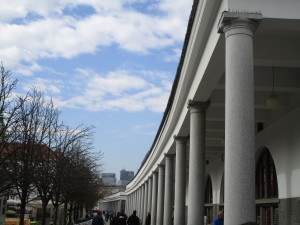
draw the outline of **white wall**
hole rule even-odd
[[[221,159],[221,156],[215,160],[208,165],[207,164],[206,170],[206,174],[209,175],[210,175],[212,183],[213,199],[213,204],[220,204],[221,190],[221,185],[222,179],[224,172],[224,164]]]
[[[266,128],[260,133],[256,136],[256,150],[264,146],[268,148],[273,158],[277,174],[279,194],[279,198],[285,198],[300,197],[300,117],[300,105],[295,109],[275,123]]]

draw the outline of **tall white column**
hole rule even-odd
[[[144,225],[147,214],[147,208],[148,192],[148,182],[147,180],[144,184],[144,196],[143,200],[144,198],[143,203],[143,220],[142,222]]]
[[[137,212],[138,218],[139,216],[141,220],[142,218],[142,200],[143,196],[142,198],[143,194],[143,190],[141,185],[139,188],[139,196],[138,200],[139,202],[139,206]]]
[[[152,192],[151,209],[151,225],[156,225],[157,209],[157,200],[158,184],[158,176],[157,172],[153,172],[152,183]]]
[[[224,221],[226,225],[237,225],[249,221],[255,221],[255,142],[254,99],[254,83],[253,60],[253,38],[254,32],[258,25],[258,21],[263,18],[260,14],[224,12],[220,21],[220,31],[225,34],[226,42],[226,63],[225,114],[225,210]]]
[[[164,200],[164,213],[163,224],[172,224],[173,204],[173,161],[174,155],[168,154],[166,154],[165,157],[165,181]]]
[[[143,223],[144,219],[144,208],[145,202],[144,203],[145,188],[145,183],[143,183],[141,187],[141,191],[142,195],[141,194],[141,198],[140,202],[141,200],[140,218]]]
[[[127,194],[125,204],[125,211],[124,209],[125,214],[128,214],[129,202],[129,197]]]
[[[174,225],[180,225],[185,224],[185,209],[186,187],[186,161],[187,141],[187,137],[181,137],[178,136],[174,137],[176,144],[176,159],[175,166],[176,164],[175,171],[175,190],[174,209]]]
[[[147,208],[147,212],[150,212],[150,214],[152,214],[151,211],[151,207],[152,195],[152,177],[149,177],[148,180],[148,193]]]
[[[164,186],[165,178],[164,180],[165,174],[165,170],[164,165],[158,165],[159,172],[158,173],[158,186],[157,203],[157,218],[156,225],[163,225],[163,221],[164,207]]]
[[[135,203],[134,210],[138,210],[138,194],[139,190],[138,188],[135,192]]]
[[[188,216],[187,225],[203,225],[204,221],[204,213],[205,191],[205,135],[206,115],[206,111],[209,105],[209,102],[198,102],[190,100],[188,106],[190,110],[190,147],[189,166],[188,205]]]

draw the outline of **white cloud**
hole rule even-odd
[[[159,49],[172,46],[183,39],[186,28],[187,17],[189,13],[191,4],[184,0],[179,0],[175,1],[167,0],[160,1],[157,9],[164,13],[160,14],[148,14],[142,13],[130,5],[136,3],[147,5],[144,1],[124,0],[97,1],[91,0],[67,0],[57,1],[47,0],[43,1],[31,0],[17,0],[13,1],[5,0],[0,2],[0,27],[1,31],[0,42],[0,58],[6,65],[18,68],[20,65],[29,67],[25,73],[27,76],[36,71],[39,59],[56,58],[65,58],[70,59],[84,53],[94,54],[101,47],[110,46],[116,44],[118,47],[127,51],[145,54],[152,49]],[[70,15],[63,15],[64,9],[72,9],[80,7],[80,5],[85,5],[93,8],[98,13],[89,15],[83,18]],[[19,19],[20,23],[6,23],[14,19]]]
[[[168,62],[178,62],[181,55],[182,49],[180,48],[176,48],[172,50],[173,52],[173,54],[166,55],[164,58],[165,61]]]
[[[41,91],[45,93],[47,95],[60,94],[61,92],[61,88],[63,85],[61,81],[57,80],[51,80],[40,78],[35,78],[37,79],[29,80],[28,79],[28,83],[23,86],[23,88],[25,91],[29,91],[33,86],[37,88]]]
[[[140,111],[147,110],[155,112],[163,112],[169,96],[171,85],[170,77],[164,73],[159,71],[156,71],[158,75],[154,78],[155,71],[130,71],[120,70],[112,71],[106,74],[98,74],[90,70],[78,69],[74,80],[69,81],[73,86],[76,85],[73,90],[74,92],[67,98],[63,99],[54,98],[54,102],[61,107],[82,108],[91,111],[118,110],[133,111]],[[148,76],[144,74],[152,74],[152,76]],[[64,84],[64,86],[68,86],[68,84]]]

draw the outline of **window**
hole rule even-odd
[[[205,191],[205,214],[207,218],[206,219],[208,224],[210,224],[212,221],[213,212],[212,209],[213,198],[212,191],[212,184],[210,176],[207,179]]]
[[[278,198],[278,193],[277,176],[274,163],[272,157],[270,153],[267,149],[265,149],[262,154],[258,162],[256,172],[256,198],[258,199],[271,198]]]
[[[256,169],[256,213],[257,223],[261,225],[269,225],[278,224],[278,208],[278,193],[277,176],[275,166],[271,155],[268,149],[265,148],[259,158]]]

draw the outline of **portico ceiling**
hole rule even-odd
[[[272,19],[265,19],[259,26],[255,34],[254,41],[254,76],[255,120],[257,131],[258,123],[265,128],[282,116],[300,105],[300,26],[299,21]],[[207,69],[208,73],[218,73],[222,67],[222,74],[219,75],[220,79],[214,84],[210,84],[213,88],[209,97],[211,104],[207,111],[206,134],[206,154],[207,160],[212,160],[224,152],[225,122],[225,52],[224,41],[220,40],[218,44],[218,49],[215,50],[215,54],[220,54],[219,51],[223,51],[222,55],[214,56],[211,59],[217,58],[218,64],[213,65],[211,69]],[[273,77],[272,67],[274,72],[274,85],[275,91],[281,102],[282,106],[279,110],[267,109],[266,102],[272,91]],[[202,99],[200,89],[194,99]],[[188,130],[189,123],[185,123],[181,131]]]

